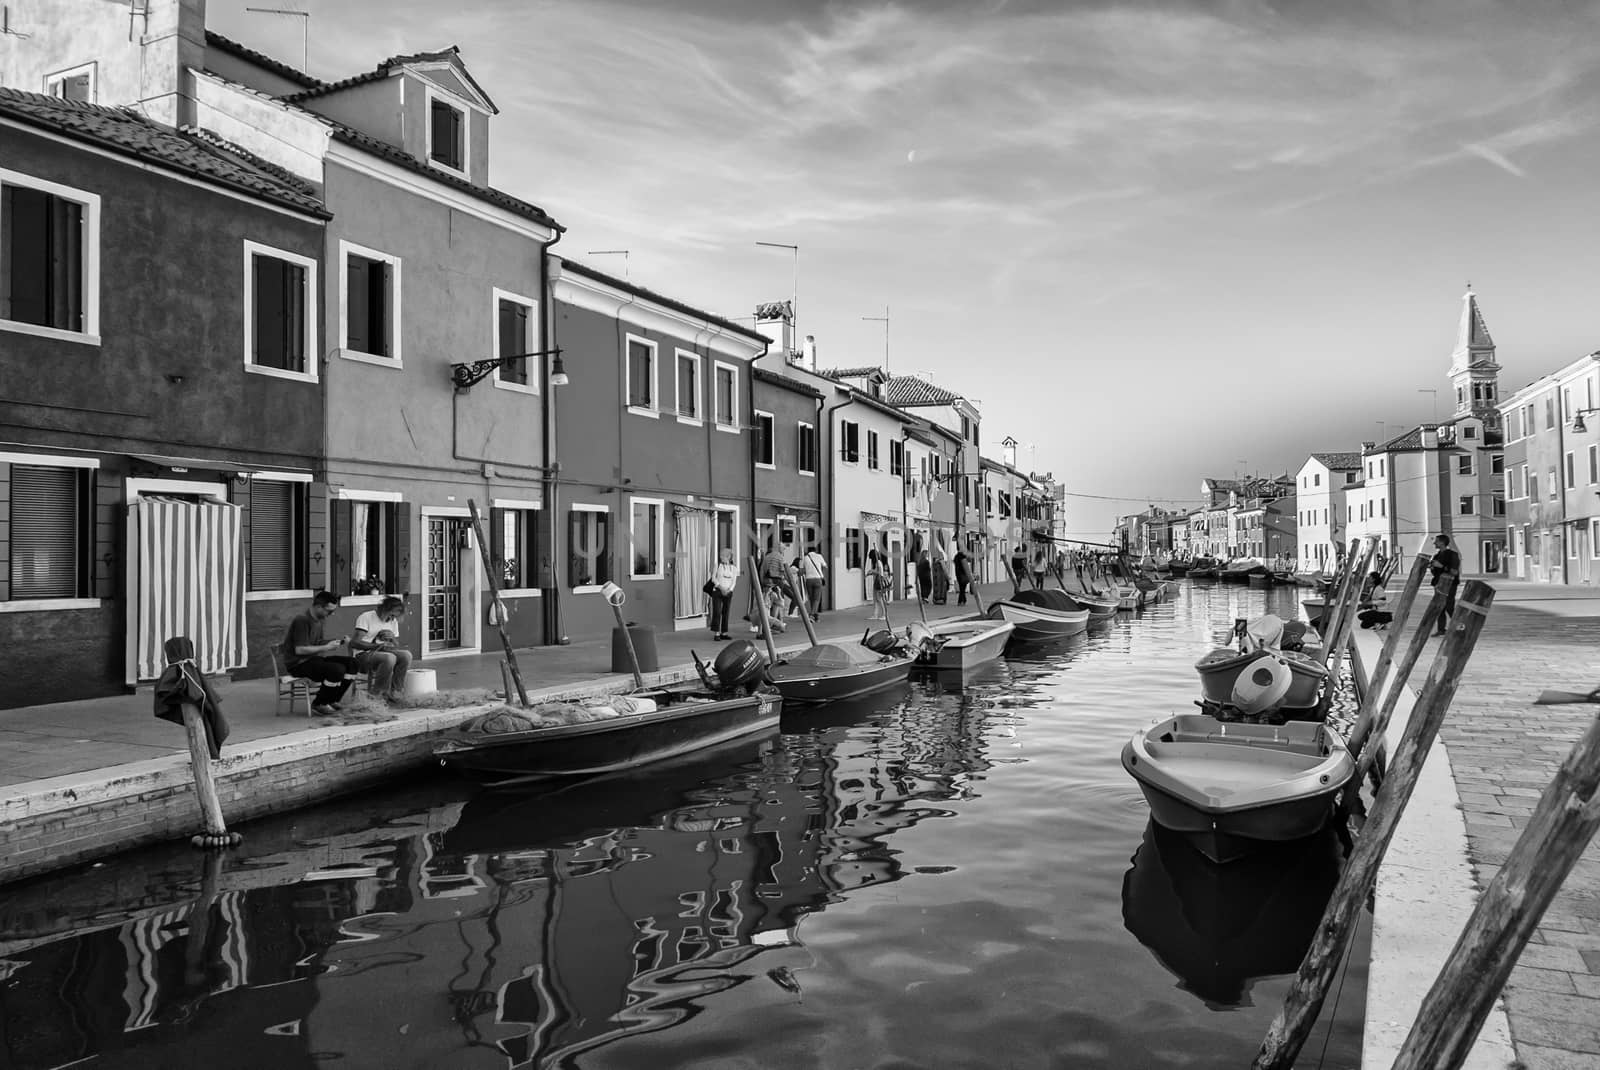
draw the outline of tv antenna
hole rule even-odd
[[[0,35],[12,36],[21,39],[28,39],[31,34],[14,29],[10,22],[10,5],[5,5],[0,11]]]
[[[308,74],[308,27],[311,13],[307,10],[303,10],[276,8],[247,7],[243,10],[253,13],[263,13],[284,16],[299,17],[302,21],[302,62],[301,71]]]

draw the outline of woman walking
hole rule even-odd
[[[883,558],[876,548],[869,548],[868,553],[866,579],[869,597],[873,599],[874,611],[869,619],[878,620],[887,620],[887,580]]]
[[[972,581],[969,559],[964,550],[958,550],[953,560],[956,588],[958,597],[957,605],[965,605],[967,601],[967,590]]]
[[[917,585],[920,601],[924,604],[929,602],[933,587],[933,577],[931,559],[928,551],[922,550],[916,568]]]
[[[719,562],[714,568],[710,579],[714,589],[710,593],[710,627],[714,640],[728,640],[732,637],[728,632],[728,618],[734,591],[740,574],[739,566],[734,562],[734,551],[730,548],[720,551]]]

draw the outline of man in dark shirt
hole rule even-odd
[[[1436,635],[1444,635],[1455,607],[1455,597],[1460,574],[1461,560],[1459,553],[1451,547],[1449,536],[1439,535],[1434,538],[1435,551],[1430,566],[1432,585],[1444,599],[1442,611],[1438,619]]]
[[[319,682],[320,686],[312,706],[313,712],[319,715],[335,714],[349,685],[346,677],[357,670],[352,657],[332,655],[334,651],[345,645],[348,640],[347,635],[328,641],[324,641],[324,622],[339,604],[339,597],[328,590],[316,593],[309,611],[299,615],[291,621],[282,647],[288,671],[295,676]]]

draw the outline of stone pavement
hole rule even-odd
[[[1592,704],[1535,706],[1532,701],[1546,687],[1586,692],[1600,683],[1600,590],[1493,580],[1497,598],[1442,729],[1466,825],[1470,859],[1480,891],[1501,867],[1554,773],[1600,709]],[[1600,841],[1591,842],[1533,935],[1509,981],[1504,996],[1517,1055],[1525,1070],[1600,1070]],[[1430,646],[1412,681],[1420,685],[1435,648]]]
[[[19,791],[22,784],[187,752],[182,727],[154,718],[152,692],[146,687],[133,694],[0,711],[0,793]],[[610,636],[562,646],[518,649],[515,653],[528,690],[625,681],[626,675],[611,673]],[[328,723],[276,712],[276,682],[270,678],[219,683],[223,708],[230,725],[229,749]],[[496,648],[479,655],[436,658],[417,662],[415,667],[435,670],[439,690],[482,688],[500,690],[503,652]],[[723,644],[712,642],[707,629],[655,633],[659,665],[664,669],[691,662],[691,649],[709,663]],[[870,606],[824,613],[817,627],[822,638],[855,638],[867,627]],[[946,606],[925,606],[930,621],[975,613],[975,605],[957,606],[953,599]],[[891,620],[900,629],[919,616],[914,601],[892,603]],[[805,643],[803,622],[792,618],[778,641],[780,649]],[[983,604],[1011,588],[1007,582],[982,587]],[[733,620],[735,638],[755,638],[742,620]]]

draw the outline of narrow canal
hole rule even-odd
[[[1332,838],[1220,869],[1148,827],[1148,811],[1118,757],[1134,728],[1189,705],[1198,692],[1192,664],[1237,617],[1293,612],[1298,591],[1186,585],[1174,601],[1094,629],[1087,638],[1005,659],[957,688],[922,682],[869,700],[786,717],[781,732],[630,776],[526,795],[497,795],[427,774],[384,790],[245,827],[246,849],[208,863],[184,844],[149,850],[0,892],[0,1066],[7,1067],[488,1067],[905,1068],[909,1067],[1245,1067],[1277,1009],[1338,872],[1340,850]],[[1302,1059],[1303,1067],[1359,1066],[1366,932]]]

